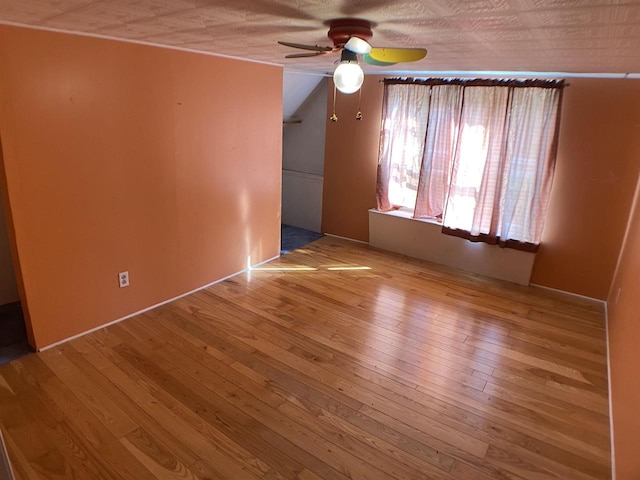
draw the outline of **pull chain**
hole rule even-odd
[[[333,96],[333,112],[331,116],[328,118],[333,122],[337,122],[338,120],[338,118],[336,114],[336,91],[337,89],[334,83]]]
[[[361,103],[362,89],[361,87],[358,92],[359,93],[358,104],[358,109],[355,119],[359,121],[362,120],[363,115],[362,114],[360,107]]]

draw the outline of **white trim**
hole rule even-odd
[[[601,78],[624,79],[640,79],[640,72],[587,72],[583,73],[561,72],[496,71],[444,71],[376,70],[371,67],[365,67],[365,74],[370,75],[424,77],[453,77],[466,77],[470,76],[524,78],[532,77],[539,78]],[[0,20],[0,25],[5,25],[30,29],[88,37],[142,45],[211,56],[279,67],[291,72],[328,77],[333,76],[332,72],[299,69],[295,66],[288,67],[286,64],[229,55],[157,43],[85,32],[74,31],[66,29],[33,25],[10,21]]]
[[[88,334],[118,323],[124,320],[128,319],[184,297],[192,294],[243,273],[251,271],[254,268],[276,259],[280,257],[280,254],[244,269],[229,275],[210,283],[187,292],[148,307],[125,316],[77,334],[43,347],[37,349],[38,352],[42,352]]]
[[[537,284],[530,283],[529,285],[535,287],[564,294],[567,295],[604,304],[606,311],[606,300],[599,299],[579,294],[571,292],[553,288]]]
[[[615,446],[614,441],[614,426],[613,419],[612,396],[611,371],[610,351],[609,332],[608,302],[605,302],[605,316],[606,338],[607,363],[608,383],[608,402],[609,412],[610,434],[611,469],[612,476],[612,480],[616,480]]]
[[[369,75],[398,76],[404,76],[413,78],[440,77],[450,78],[469,77],[476,77],[491,78],[498,77],[521,78],[599,78],[622,79],[640,79],[640,73],[624,72],[587,72],[583,73],[561,72],[543,72],[511,71],[420,71],[398,70],[374,71],[376,70],[365,69],[365,74]]]
[[[350,241],[359,243],[367,245],[369,245],[369,242],[353,239],[350,238],[337,235],[328,233],[324,233],[324,235],[340,239]]]
[[[91,33],[74,31],[65,29],[50,27],[37,26],[15,22],[0,20],[0,25],[5,25],[43,31],[95,38],[120,42],[129,43],[160,48],[217,57],[266,65],[284,68],[283,64],[240,57],[187,48],[137,40]]]
[[[2,429],[0,429],[0,478],[7,480],[14,480],[15,478],[12,468],[11,463],[6,446],[2,433]]]

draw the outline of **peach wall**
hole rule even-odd
[[[640,478],[640,458],[637,453],[640,442],[640,412],[637,408],[640,404],[640,353],[640,297],[637,292],[640,281],[640,181],[634,203],[634,208],[628,224],[627,234],[614,279],[608,301],[608,321],[611,397],[615,454],[616,480],[634,480]],[[637,149],[636,156],[640,167],[640,148]]]
[[[376,206],[375,192],[383,87],[375,76],[366,76],[362,89],[361,110],[364,118],[359,121],[355,120],[359,97],[357,93],[348,95],[337,93],[336,110],[339,122],[331,122],[327,118],[322,223],[322,232],[368,242],[368,210]],[[333,85],[330,81],[328,100],[328,117],[333,110]]]
[[[548,216],[543,234],[542,245],[537,257],[532,277],[532,283],[606,300],[622,242],[635,187],[636,173],[639,163],[637,154],[640,143],[640,80],[570,79],[570,86],[565,89],[557,164]]]
[[[10,207],[35,345],[40,348],[197,288],[245,268],[249,257],[252,264],[278,255],[281,173],[282,68],[115,41],[17,28],[0,25],[0,124]],[[131,287],[118,289],[117,272],[130,272]]]
[[[564,98],[557,168],[543,241],[534,266],[532,283],[601,299],[606,298],[614,271],[632,199],[638,160],[634,157],[640,138],[640,80],[570,79]],[[375,206],[375,180],[383,88],[376,77],[367,76],[361,106],[368,122],[362,126],[350,118],[357,108],[357,95],[337,97],[339,122],[327,126],[323,223],[324,232],[367,241],[367,209]]]

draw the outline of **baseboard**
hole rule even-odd
[[[2,433],[0,428],[0,479],[7,480],[13,480],[15,477],[12,469],[11,464]]]
[[[608,305],[605,301],[605,316],[607,363],[608,385],[608,398],[610,430],[610,443],[612,480],[616,480],[615,446],[614,441],[614,427],[613,418],[612,399],[611,376],[610,346],[609,337],[609,326]]]
[[[606,300],[591,297],[571,292],[566,291],[532,283],[531,286],[543,289],[560,293],[571,296],[604,304],[605,306],[605,312],[606,310]]]
[[[328,236],[340,239],[354,242],[359,243],[366,245],[369,245],[369,242],[359,240],[341,236],[333,234],[328,233],[324,233],[325,236]]]
[[[151,310],[202,290],[233,277],[239,274],[247,272],[257,267],[280,257],[280,254],[264,261],[242,270],[224,277],[215,281],[187,292],[148,307],[125,316],[77,334],[43,347],[37,349],[37,351],[42,352],[50,349],[67,342],[107,327],[113,325]]]

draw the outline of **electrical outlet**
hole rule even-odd
[[[128,271],[124,271],[126,272],[122,272],[118,273],[119,287],[121,288],[129,286],[129,275]]]

